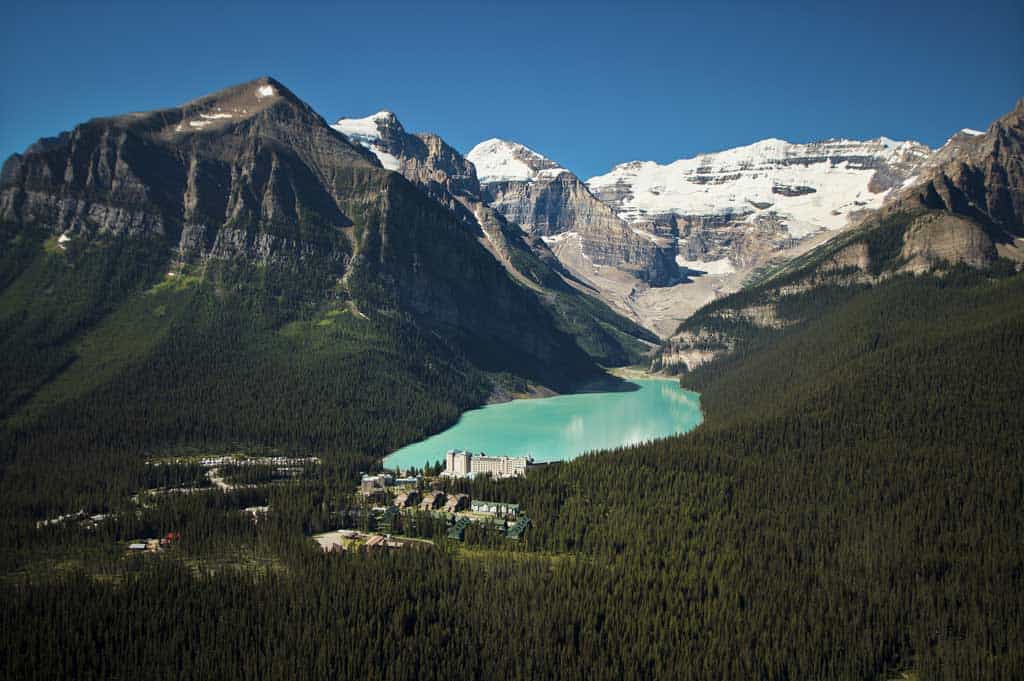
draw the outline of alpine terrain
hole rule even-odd
[[[522,144],[491,138],[464,154],[433,133],[410,133],[390,111],[329,122],[273,77],[262,77],[169,108],[91,119],[8,158],[0,178],[0,679],[521,680],[1015,680],[1024,668],[1024,225],[1024,99],[984,131],[962,130],[939,149],[881,138],[796,144],[774,139],[670,163],[630,162],[587,180]],[[428,51],[444,53],[502,39],[497,31],[443,32],[431,9],[414,15],[416,33],[401,33],[405,12],[388,13],[386,50],[353,51],[370,26],[322,21],[332,40],[345,44],[347,79],[365,70],[408,83],[388,59],[407,43],[425,60],[409,71],[438,102]],[[422,453],[386,471],[388,454],[457,430],[461,449]],[[479,452],[483,430],[504,448],[533,446],[543,436],[561,443],[542,463],[521,452]],[[482,81],[469,62],[487,57],[478,49],[457,68],[459,84]],[[274,47],[289,44],[284,17]],[[291,32],[307,41],[317,26]]]

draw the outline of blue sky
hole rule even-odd
[[[328,119],[365,115],[384,108],[394,111],[410,131],[435,131],[463,152],[488,137],[515,138],[589,178],[618,163],[638,159],[665,161],[772,137],[801,141],[831,137],[917,139],[935,147],[960,127],[984,128],[1024,94],[1024,5],[1018,2],[904,3],[696,3],[692,4],[364,2],[352,4],[219,3],[5,3],[0,31],[0,157],[22,150],[38,137],[52,135],[94,116],[175,105],[219,88],[266,74],[276,77]]]

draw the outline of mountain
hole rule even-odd
[[[986,132],[963,130],[954,135],[920,170],[913,184],[899,193],[886,207],[890,212],[923,208],[944,210],[967,216],[987,226],[996,243],[1010,244],[1024,235],[1021,227],[1024,222],[1024,97],[1013,110],[993,123]]]
[[[95,119],[53,139],[45,139],[4,163],[0,185],[0,374],[5,387],[0,416],[43,437],[116,437],[135,444],[179,441],[304,441],[382,453],[451,422],[467,407],[483,402],[496,386],[505,392],[523,390],[528,383],[564,390],[603,374],[537,294],[510,275],[467,224],[399,174],[383,167],[376,156],[336,131],[277,80],[260,78],[169,109]]]
[[[640,361],[657,337],[637,324],[614,312],[596,297],[597,290],[567,270],[536,231],[524,232],[513,216],[490,202],[486,187],[478,181],[476,166],[436,135],[429,133],[408,134],[393,113],[382,111],[365,118],[340,118],[332,127],[367,148],[387,167],[393,168],[454,214],[507,271],[511,277],[531,290],[552,313],[560,328],[575,337],[580,347],[602,365],[619,365]]]
[[[510,221],[517,223],[530,235],[542,239],[555,254],[562,265],[578,279],[595,288],[605,302],[649,328],[659,332],[657,315],[646,314],[636,303],[637,292],[671,285],[684,280],[674,259],[674,242],[633,228],[617,216],[611,208],[596,197],[576,175],[535,151],[515,142],[491,139],[477,145],[466,156],[476,166],[481,185],[483,199]]]
[[[761,272],[756,282],[744,290],[708,304],[681,325],[663,347],[654,363],[659,370],[688,371],[725,355],[746,353],[750,347],[820,315],[824,307],[849,299],[860,290],[911,275],[949,276],[959,268],[1020,271],[1024,264],[1024,112],[1023,99],[1012,112],[994,122],[987,132],[960,131],[888,195],[884,204],[862,217],[860,224],[780,266]]]
[[[670,335],[678,323],[706,302],[740,288],[756,269],[791,258],[825,240],[829,233],[853,225],[913,177],[933,152],[924,145],[881,138],[867,141],[841,140],[796,144],[774,139],[663,165],[652,162],[628,162],[583,183],[575,175],[543,155],[515,142],[493,139],[482,142],[466,155],[477,168],[485,199],[509,220],[519,223],[528,233],[541,235],[567,269],[599,290],[604,301],[664,336]]]

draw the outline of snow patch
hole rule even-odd
[[[549,245],[556,244],[571,238],[578,238],[579,234],[574,231],[570,231],[548,236],[543,236],[541,237],[544,242]]]
[[[889,192],[873,193],[867,188],[876,171],[863,165],[863,157],[876,159],[881,163],[899,163],[911,158],[930,155],[930,149],[914,142],[903,142],[884,138],[869,141],[835,140],[806,144],[794,144],[778,139],[767,139],[746,146],[680,160],[664,165],[649,161],[623,163],[606,174],[591,178],[585,183],[597,195],[624,195],[623,199],[612,202],[617,214],[628,222],[641,222],[660,215],[692,215],[741,218],[745,215],[772,215],[785,221],[794,236],[806,235],[821,228],[835,230],[847,226],[850,211],[879,208]]]
[[[380,140],[379,123],[395,117],[392,113],[383,110],[364,118],[341,118],[330,127],[359,142]]]
[[[387,151],[383,146],[380,131],[380,125],[390,120],[396,120],[393,113],[383,110],[364,118],[342,118],[330,127],[344,135],[354,142],[368,149],[374,153],[384,168],[394,171],[399,171],[401,166],[401,160]]]
[[[681,255],[676,255],[676,262],[679,266],[693,271],[702,272],[709,275],[727,275],[737,271],[728,258],[723,258],[711,261],[687,260]]]
[[[256,91],[256,95],[257,99],[262,99],[267,97],[271,97],[277,94],[275,89],[270,85],[263,85],[258,87]]]
[[[401,167],[401,164],[399,159],[393,155],[376,147],[371,146],[370,149],[376,156],[384,168],[393,171],[399,171]]]
[[[221,112],[219,113],[214,113],[210,114],[202,113],[199,114],[201,118],[206,119],[228,119],[233,118],[234,114],[225,112]]]
[[[211,124],[211,121],[207,120],[194,120],[189,122],[189,126],[194,128],[198,128],[202,129]]]
[[[964,128],[959,132],[972,136],[977,136],[985,134],[984,131],[977,130],[968,128]]]
[[[476,145],[465,157],[475,166],[479,180],[484,183],[503,181],[524,181],[529,182],[539,177],[552,178],[568,171],[537,152],[521,144],[496,138],[492,138]]]

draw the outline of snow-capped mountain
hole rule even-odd
[[[519,143],[493,138],[477,144],[466,156],[476,167],[477,175],[481,182],[488,183],[503,181],[524,181],[531,182],[539,178],[551,178],[568,171],[543,155]]]
[[[390,170],[399,170],[399,160],[387,151],[383,138],[389,129],[398,121],[393,113],[383,110],[364,118],[341,118],[330,127],[344,134],[351,140],[369,148],[379,159],[383,167]]]
[[[632,223],[668,224],[681,218],[689,227],[698,223],[744,221],[752,225],[765,218],[775,219],[791,237],[801,238],[820,230],[840,230],[861,212],[880,207],[891,189],[904,183],[931,154],[929,147],[913,141],[898,142],[884,137],[866,141],[838,139],[799,145],[776,139],[767,139],[749,145],[660,165],[654,162],[630,162],[615,167],[611,172],[587,180],[588,187],[600,198],[613,206],[621,217]]]
[[[413,182],[427,189],[434,185],[439,191],[429,192],[436,198],[442,193],[464,193],[475,194],[480,191],[474,167],[458,152],[435,135],[428,133],[408,134],[394,113],[387,111],[380,111],[365,118],[341,118],[331,127],[372,152],[386,169],[399,172]]]
[[[775,138],[664,165],[653,162],[628,162],[583,183],[560,164],[521,144],[493,138],[479,144],[466,156],[476,167],[486,199],[494,208],[532,234],[541,235],[568,268],[601,290],[607,300],[658,332],[670,332],[678,320],[720,293],[736,290],[753,270],[775,259],[790,257],[820,241],[828,233],[849,226],[908,183],[933,153],[927,146],[911,141],[900,142],[884,138],[865,141],[839,139],[798,145]],[[625,266],[627,258],[636,263],[638,256],[649,264],[644,272]],[[616,244],[619,254],[600,253],[600,242]],[[608,266],[615,266],[632,280],[607,271]]]
[[[578,330],[582,346],[597,361],[605,364],[636,359],[629,344],[623,342],[622,334],[650,343],[657,339],[652,333],[602,307],[593,297],[599,292],[595,287],[586,285],[570,273],[539,234],[528,234],[488,203],[473,164],[438,136],[431,133],[408,133],[393,113],[382,111],[365,118],[342,118],[331,127],[372,152],[385,167],[396,171],[453,214],[470,234],[474,235],[514,279],[538,294],[538,299],[564,325]],[[621,244],[613,228],[599,231],[597,239],[577,240],[577,252],[583,243],[600,258],[599,251],[621,260],[631,256],[616,250]],[[549,179],[558,175],[549,171],[556,165],[522,146],[517,152],[533,166],[538,177]],[[610,208],[593,198],[580,180],[563,169],[559,169],[600,209],[616,220]],[[594,224],[594,220],[581,220],[587,224]],[[633,241],[640,240],[630,232]]]
[[[614,268],[627,274],[632,282],[639,281],[658,286],[676,283],[680,280],[678,267],[674,261],[674,244],[634,229],[616,215],[612,209],[593,195],[580,178],[551,159],[517,142],[491,139],[477,145],[466,156],[476,167],[484,199],[507,219],[517,224],[533,236],[543,238],[563,263],[581,279],[589,281],[602,291],[608,288],[592,280],[601,273],[596,268]],[[619,302],[608,300],[622,309],[626,309]]]

